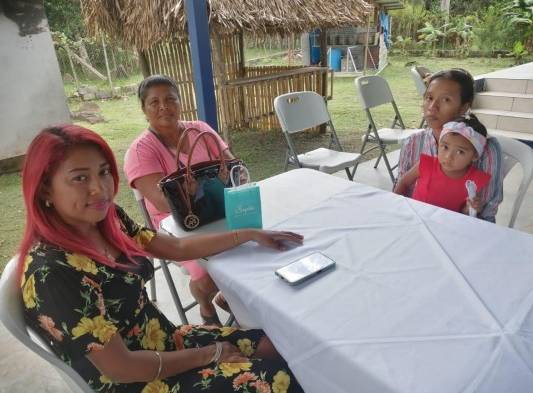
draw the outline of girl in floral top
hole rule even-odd
[[[70,125],[45,129],[31,142],[23,171],[23,192],[27,214],[25,232],[20,248],[20,263],[21,287],[26,320],[62,360],[72,366],[96,392],[190,392],[201,391],[224,392],[302,392],[301,388],[286,364],[262,331],[187,325],[175,327],[148,298],[144,285],[153,275],[153,269],[146,256],[151,255],[162,259],[183,260],[199,258],[221,252],[251,240],[268,247],[283,249],[286,241],[302,243],[302,236],[288,232],[247,230],[179,239],[139,227],[113,201],[118,185],[118,172],[112,152],[103,139],[93,132],[78,126]]]

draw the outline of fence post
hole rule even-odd
[[[80,87],[78,78],[72,59],[71,53],[67,43],[65,43],[65,48],[70,65],[76,85],[76,88],[79,89],[79,87]]]
[[[102,33],[101,39],[102,41],[103,53],[104,51],[104,57],[106,68],[108,80],[110,87],[111,91],[111,95],[114,96],[113,86],[112,82],[110,69],[109,66],[107,54],[104,37]]]
[[[144,78],[145,78],[151,75],[149,62],[146,55],[146,51],[138,50],[138,58],[140,67]]]

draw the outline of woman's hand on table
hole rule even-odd
[[[299,245],[303,244],[304,237],[301,235],[296,233],[285,231],[254,230],[252,234],[252,240],[263,246],[283,251],[288,249],[290,243],[294,243],[295,245]]]

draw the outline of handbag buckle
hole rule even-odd
[[[193,214],[190,214],[185,217],[184,222],[185,227],[189,229],[192,229],[197,228],[200,222],[199,217]]]

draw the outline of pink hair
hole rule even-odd
[[[57,246],[70,252],[84,255],[111,267],[123,268],[125,265],[117,263],[109,258],[81,237],[75,235],[75,231],[62,220],[53,208],[46,207],[42,195],[43,185],[49,184],[59,165],[63,162],[68,151],[74,147],[82,145],[93,145],[101,151],[110,166],[114,184],[114,196],[118,191],[119,178],[116,162],[112,151],[102,137],[90,130],[77,125],[63,125],[44,129],[35,137],[28,149],[22,173],[22,188],[26,211],[26,223],[23,238],[19,247],[20,258],[19,269],[21,275],[24,258],[34,244],[41,241]],[[123,253],[133,262],[132,255],[148,255],[134,241],[121,230],[118,216],[114,207],[108,210],[107,216],[97,224],[103,236],[115,247]]]

